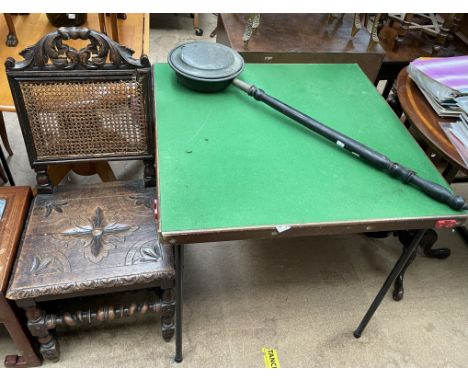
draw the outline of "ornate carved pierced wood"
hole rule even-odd
[[[76,69],[99,69],[105,66],[116,68],[136,68],[151,67],[147,55],[143,55],[139,60],[132,57],[134,51],[114,41],[104,34],[87,28],[73,27],[66,28],[64,27],[50,33],[45,36],[35,45],[27,48],[19,53],[25,59],[19,63],[13,58],[8,58],[5,64],[8,70],[43,69],[63,69],[67,70]],[[78,50],[64,43],[64,40],[72,39],[90,40],[90,44],[85,47]]]
[[[142,182],[114,182],[80,187],[72,186],[61,187],[60,192],[50,195],[38,195],[33,202],[19,257],[16,264],[7,296],[12,299],[38,298],[49,295],[66,295],[95,289],[149,283],[164,279],[173,279],[175,275],[171,260],[171,249],[163,246],[158,242],[153,212],[151,205],[155,197],[155,189],[143,187]]]
[[[59,28],[43,37],[37,44],[22,51],[23,62],[10,58],[5,63],[8,77],[31,164],[38,174],[39,192],[52,192],[52,187],[48,178],[46,165],[67,162],[110,160],[141,159],[145,161],[145,180],[147,185],[154,185],[154,163],[155,155],[154,132],[154,101],[151,66],[146,55],[138,59],[132,57],[133,51],[112,40],[102,33],[84,28]],[[65,44],[69,40],[89,40],[89,44],[79,49]]]

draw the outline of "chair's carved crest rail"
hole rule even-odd
[[[150,63],[146,55],[142,55],[140,59],[136,59],[132,55],[134,51],[114,41],[104,34],[87,28],[77,27],[63,27],[46,35],[34,45],[27,48],[19,53],[25,60],[17,62],[14,58],[8,57],[5,63],[6,70],[43,69],[49,69],[51,68],[71,70],[75,69],[86,70],[100,69],[105,65],[117,68],[139,68],[150,67]],[[89,40],[90,44],[78,50],[63,42],[67,40]]]

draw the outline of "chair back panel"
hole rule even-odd
[[[8,77],[31,164],[36,170],[48,164],[79,161],[141,159],[153,165],[155,156],[154,129],[154,98],[151,66],[146,56],[136,59],[132,57],[133,51],[117,43],[102,33],[84,28],[59,28],[43,37],[37,44],[22,51],[23,62],[8,58],[5,64]],[[65,44],[65,40],[89,40],[90,44],[78,50]]]
[[[55,160],[66,158],[106,157],[111,156],[145,155],[149,153],[143,84],[135,79],[129,80],[112,80],[80,81],[53,81],[20,81],[20,88],[26,111],[31,136],[36,152],[36,159],[40,161]]]

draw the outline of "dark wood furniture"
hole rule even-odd
[[[398,22],[393,25],[384,25],[380,31],[379,36],[380,44],[385,52],[385,56],[375,82],[376,86],[381,81],[386,81],[382,94],[384,98],[387,98],[395,84],[398,74],[413,60],[420,57],[441,56],[448,56],[468,54],[468,46],[457,38],[449,39],[446,46],[442,47],[438,52],[434,52],[433,48],[434,44],[434,39],[429,36],[418,33],[408,33],[400,42],[396,50],[396,43],[400,29]]]
[[[34,44],[47,33],[56,29],[49,22],[45,13],[32,13],[15,18],[15,24],[16,30],[21,39],[16,47],[3,47],[0,51],[0,62],[3,63],[9,57],[13,57],[16,59],[21,59],[20,52],[24,49]],[[125,22],[119,23],[119,35],[120,43],[126,46],[131,46],[137,56],[148,53],[149,49],[149,14],[141,13],[133,13],[129,14],[117,14],[117,17],[121,19],[126,18]],[[9,145],[7,140],[3,139],[6,135],[6,131],[3,126],[3,112],[16,112],[15,107],[4,69],[0,71],[0,132],[6,151],[10,153]],[[97,174],[104,180],[115,180],[115,177],[110,166],[105,161],[99,164],[91,163],[84,165],[75,164],[71,165],[73,171],[80,175],[88,175]],[[57,185],[70,169],[70,165],[50,165],[50,172],[53,183]],[[95,13],[87,13],[87,21],[84,26],[93,29],[100,29],[99,14]],[[6,35],[8,31],[6,22],[0,22],[0,35]],[[75,47],[79,42],[71,40],[70,45]]]
[[[29,187],[2,187],[0,190],[0,201],[6,205],[2,215],[0,213],[0,323],[4,324],[11,337],[15,344],[22,354],[20,355],[7,355],[3,364],[7,367],[29,367],[41,365],[42,361],[37,351],[37,347],[26,326],[26,319],[23,312],[18,310],[14,304],[5,298],[5,294],[15,258],[23,227],[27,215],[31,197],[31,191]]]
[[[459,24],[463,17],[462,14],[450,13],[443,15],[435,13],[389,13],[385,15],[391,20],[391,24],[396,20],[400,25],[395,41],[394,49],[398,49],[400,45],[408,34],[414,32],[420,32],[428,35],[434,37],[434,43],[432,47],[432,53],[435,54],[446,44],[448,38],[453,36]]]
[[[247,63],[358,63],[361,68],[371,81],[375,80],[379,71],[385,52],[379,44],[373,41],[368,31],[364,29],[353,38],[351,32],[354,18],[344,17],[342,22],[336,21],[330,24],[328,14],[261,14],[260,26],[245,47],[244,44],[244,37],[248,14],[218,14],[218,20],[216,41],[231,47],[238,51]]]
[[[456,120],[452,118],[440,118],[430,105],[416,84],[409,76],[406,67],[398,75],[396,87],[398,97],[399,107],[406,117],[410,122],[410,130],[416,138],[427,154],[435,163],[448,183],[460,182],[464,182],[468,181],[468,168],[456,149],[449,140],[439,125],[440,122],[450,122]],[[468,231],[464,226],[457,229],[468,242]],[[456,175],[460,173],[466,174],[460,178]]]
[[[430,154],[430,150],[446,161],[443,170],[443,174],[445,179],[450,182],[454,179],[457,172],[460,171],[468,175],[468,168],[459,154],[456,149],[449,140],[439,125],[440,122],[452,122],[456,120],[455,118],[445,118],[439,117],[424,96],[417,85],[409,76],[406,68],[402,70],[397,79],[397,95],[402,109],[406,116],[411,122],[411,131],[419,141],[423,141],[426,145],[425,149]]]
[[[11,14],[7,13],[4,13],[4,17],[7,25],[8,27],[8,32],[6,40],[6,46],[11,47],[17,46],[18,44],[18,39],[14,23],[13,22]]]
[[[53,328],[86,324],[153,312],[160,312],[163,338],[168,341],[173,335],[175,271],[172,262],[172,248],[162,246],[158,241],[153,206],[155,195],[155,167],[153,75],[148,58],[143,54],[140,59],[133,58],[131,50],[115,42],[102,33],[84,28],[61,28],[45,36],[35,45],[22,52],[24,61],[8,59],[6,63],[7,73],[31,165],[37,173],[38,195],[33,201],[6,297],[26,310],[29,331],[38,339],[44,358],[55,361],[59,359],[59,350]],[[54,187],[48,175],[48,166],[57,163],[81,163],[107,160],[141,160],[145,162],[144,181],[112,182],[94,185]],[[79,296],[99,295],[142,289],[152,291],[150,300],[140,301],[132,295],[127,305],[109,305],[108,298],[94,306],[84,300],[74,313],[62,307],[52,312],[48,301],[69,300]],[[88,43],[78,50],[67,45],[68,40],[79,40]]]

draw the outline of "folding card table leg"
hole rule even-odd
[[[175,255],[176,281],[176,350],[175,361],[178,363],[182,362],[183,358],[182,349],[182,312],[183,298],[182,291],[183,273],[184,263],[183,259],[184,251],[183,245],[177,245],[174,247]]]
[[[354,332],[354,336],[357,338],[361,337],[362,333],[370,320],[382,301],[391,286],[404,269],[406,265],[413,255],[419,245],[425,234],[426,230],[419,230],[409,245],[404,247],[403,253],[400,257],[381,288],[371,305],[358,327]]]

